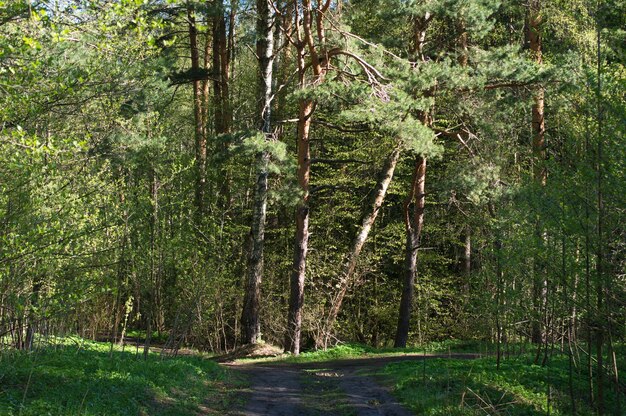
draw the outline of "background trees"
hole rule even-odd
[[[363,0],[347,2],[77,1],[13,1],[0,5],[0,338],[5,346],[32,348],[38,337],[71,332],[118,342],[133,328],[155,333],[174,351],[183,343],[220,352],[260,340],[281,344],[291,351],[349,340],[388,346],[396,336],[399,302],[414,311],[403,323],[401,345],[453,338],[493,340],[504,352],[510,343],[534,339],[537,364],[548,365],[557,344],[590,381],[586,393],[602,410],[606,388],[619,389],[619,367],[614,345],[624,340],[625,271],[624,97],[623,6],[620,2],[536,2],[431,0],[418,2]],[[412,177],[428,158],[425,190]],[[414,274],[404,271],[407,252]]]

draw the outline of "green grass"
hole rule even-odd
[[[425,361],[406,361],[390,364],[375,374],[382,382],[390,385],[398,399],[409,408],[421,415],[471,416],[488,414],[523,415],[569,415],[573,413],[570,396],[569,377],[569,358],[563,354],[559,354],[557,345],[552,349],[553,355],[546,366],[534,365],[536,346],[525,343],[510,344],[503,347],[502,353],[511,358],[503,359],[500,370],[496,370],[496,345],[478,341],[457,341],[452,340],[427,344],[424,348],[417,347],[401,349],[388,348],[376,349],[360,344],[343,344],[327,350],[305,352],[297,356],[286,355],[264,360],[298,363],[321,363],[342,359],[392,356],[406,354],[433,354],[476,353],[483,357],[474,360],[454,358],[432,358]],[[572,373],[572,385],[577,415],[594,415],[596,413],[589,403],[584,351],[576,354],[576,361]],[[614,386],[607,381],[605,386],[606,408],[607,414],[622,414],[626,404],[626,396],[621,394],[621,411],[616,400]],[[619,368],[626,368],[626,345],[615,345]],[[332,401],[340,402],[339,397],[333,397],[334,391],[328,387],[329,381],[316,381],[318,389],[327,390]],[[327,410],[322,393],[316,406],[322,411]]]
[[[163,332],[159,334],[157,331],[153,331],[151,338],[151,343],[162,344],[166,343],[169,338],[169,332]],[[141,340],[142,343],[146,339],[147,333],[145,330],[128,330],[125,337],[128,337]]]
[[[364,345],[358,344],[342,344],[326,350],[310,351],[304,352],[297,356],[287,355],[284,361],[297,363],[318,362],[331,361],[340,359],[357,358],[367,356],[376,353],[376,350]]]
[[[236,391],[231,384],[232,380],[226,372],[215,363],[199,356],[180,357],[162,360],[158,354],[150,354],[147,360],[135,355],[134,348],[123,352],[117,348],[109,355],[110,344],[93,342],[77,339],[64,339],[58,344],[30,353],[18,351],[7,352],[0,354],[0,415],[176,415],[223,414],[224,410],[232,406]]]
[[[297,356],[286,354],[275,357],[259,358],[246,358],[237,360],[243,362],[274,362],[279,361],[293,363],[313,363],[330,361],[344,359],[391,356],[422,353],[433,354],[460,353],[468,352],[489,354],[493,353],[493,346],[484,342],[474,341],[465,341],[449,340],[451,341],[433,342],[421,347],[394,348],[390,347],[382,348],[374,348],[363,344],[351,343],[341,344],[326,350],[306,351]]]
[[[476,415],[493,414],[497,411],[509,415],[546,415],[568,415],[573,414],[570,401],[569,380],[569,359],[565,356],[554,356],[547,368],[532,364],[532,356],[528,354],[502,361],[500,371],[496,370],[495,357],[490,357],[473,360],[441,359],[393,363],[388,365],[377,374],[386,382],[392,385],[397,398],[410,409],[421,415]],[[584,375],[579,376],[576,372],[572,375],[577,414],[582,415],[595,414],[588,404]],[[615,404],[610,386],[606,386],[608,406],[611,410]],[[548,393],[551,397],[548,405]]]

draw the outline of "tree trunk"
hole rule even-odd
[[[359,256],[380,210],[393,176],[401,151],[399,145],[390,153],[385,162],[378,181],[372,202],[371,208],[363,218],[360,230],[353,241],[351,250],[343,266],[341,274],[340,288],[333,301],[331,307],[323,332],[323,348],[327,347],[331,337],[334,324],[342,305],[343,300],[345,296],[355,270]]]
[[[425,190],[426,158],[423,154],[416,158],[410,191],[403,204],[403,211],[406,235],[405,252],[404,279],[395,338],[393,347],[405,348],[408,338],[412,305],[414,296],[414,288],[417,271],[417,257],[423,224],[425,201]],[[424,50],[426,38],[426,31],[432,16],[428,11],[423,17],[415,17],[413,24],[413,43],[411,49],[412,54],[416,60],[426,61]],[[430,118],[428,112],[421,112],[420,119],[424,125],[430,125]],[[410,207],[414,203],[413,215],[411,216]]]
[[[195,201],[196,206],[197,222],[200,221],[205,209],[206,179],[207,134],[206,129],[205,110],[204,112],[205,102],[204,96],[206,90],[202,82],[197,79],[193,79],[194,109],[195,143],[195,160],[196,178]],[[191,65],[192,69],[196,74],[200,67],[200,63],[198,41],[198,34],[195,17],[195,12],[191,6],[187,11],[188,15],[189,35],[191,58]]]
[[[308,249],[309,199],[310,157],[310,147],[309,136],[312,117],[315,107],[315,102],[309,99],[301,99],[299,105],[297,142],[298,152],[298,183],[303,193],[303,197],[296,211],[296,229],[292,270],[290,280],[290,294],[287,327],[285,339],[285,351],[298,355],[300,351],[302,312],[304,297],[304,284],[306,268],[306,258]],[[295,31],[297,36],[298,69],[299,83],[300,88],[305,88],[305,74],[307,67],[305,63],[305,57],[308,51],[314,76],[313,85],[323,82],[325,72],[320,63],[318,48],[325,48],[324,30],[319,13],[325,12],[330,2],[322,9],[318,11],[317,27],[318,45],[314,42],[312,28],[314,11],[311,0],[302,0],[300,12],[294,10]]]
[[[234,46],[234,38],[229,34],[234,34],[234,8],[227,15],[224,5],[220,3],[213,21],[213,51],[212,58],[213,62],[214,110],[214,130],[216,135],[227,134],[231,132],[233,121],[233,116],[230,97],[231,52],[230,48]],[[226,212],[231,204],[231,178],[226,165],[221,165],[219,169],[219,175],[222,181],[218,187],[218,206]],[[221,141],[218,150],[224,152],[231,144],[227,141]]]
[[[282,6],[282,15],[278,20],[276,26],[277,40],[278,44],[276,45],[277,53],[275,60],[277,75],[276,73],[274,90],[276,95],[275,106],[275,115],[277,119],[283,119],[283,112],[286,107],[288,93],[284,88],[290,81],[292,70],[292,65],[293,55],[288,34],[292,33],[293,27],[294,0],[286,0]]]
[[[223,8],[220,13],[213,19],[213,66],[214,88],[214,98],[215,112],[214,116],[215,134],[229,133],[232,122],[232,116],[229,103],[230,59],[230,53],[228,49],[228,37],[226,23],[226,18]]]
[[[300,348],[302,313],[302,307],[304,299],[304,285],[309,233],[308,229],[309,219],[309,205],[310,151],[309,134],[311,122],[311,116],[314,109],[314,103],[310,100],[303,100],[300,104],[298,127],[298,183],[304,194],[296,212],[296,230],[293,263],[290,281],[290,295],[285,350],[294,354],[299,354]]]
[[[202,112],[203,126],[205,133],[205,138],[208,139],[209,127],[208,120],[209,122],[210,93],[211,80],[206,79],[201,82],[202,92]],[[203,68],[208,73],[211,63],[212,35],[211,31],[207,30],[205,34],[204,41]],[[206,156],[206,149],[205,151],[205,158]]]
[[[413,23],[414,24],[413,31],[414,31],[413,36],[412,55],[413,53],[415,59],[418,59],[424,62],[426,58],[424,54],[424,49],[426,38],[426,30],[433,15],[427,11],[423,17],[416,17]]]
[[[398,321],[394,344],[395,348],[405,348],[407,343],[410,323],[411,310],[414,294],[414,286],[416,278],[417,257],[423,225],[425,204],[425,192],[426,158],[422,156],[418,156],[415,163],[415,168],[413,176],[411,190],[404,203],[403,209],[406,233],[405,263],[403,287],[399,311]],[[413,202],[415,205],[411,216],[410,207]]]
[[[300,100],[298,122],[298,181],[303,193],[303,197],[297,209],[296,216],[296,233],[294,255],[290,285],[291,285],[285,349],[295,354],[299,354],[299,345],[300,341],[306,258],[308,246],[309,198],[310,155],[309,131],[315,106],[315,101],[305,98]],[[329,61],[331,56],[326,46],[326,38],[324,24],[325,14],[329,13],[331,1],[318,2],[314,8],[312,0],[303,0],[294,3],[294,34],[296,38],[295,44],[297,52],[298,72],[300,88],[321,84],[324,80],[326,73],[331,66]],[[305,74],[308,68],[312,70],[313,76],[309,83],[305,82]],[[307,56],[309,60],[308,64],[304,63]],[[314,27],[316,36],[312,35]]]
[[[263,261],[264,239],[267,205],[269,153],[264,151],[256,154],[257,172],[253,217],[251,229],[251,245],[248,257],[247,286],[245,295],[241,322],[242,340],[243,344],[254,344],[260,340],[260,323],[259,319],[260,297],[260,288],[263,272]],[[273,18],[270,12],[268,0],[257,0],[257,54],[259,58],[260,73],[259,82],[259,96],[261,127],[262,132],[268,141],[271,131],[271,108],[273,49],[273,34],[271,29]]]

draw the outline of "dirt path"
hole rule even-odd
[[[306,414],[306,408],[302,401],[302,386],[301,386],[299,370],[295,368],[285,367],[253,366],[241,366],[240,371],[247,376],[252,388],[252,394],[246,406],[245,411],[239,414],[252,415],[269,415],[282,416]]]
[[[413,414],[403,407],[393,398],[388,389],[377,383],[375,379],[367,374],[392,362],[421,360],[435,358],[449,358],[469,359],[477,357],[471,354],[447,355],[414,355],[352,359],[318,363],[295,364],[287,363],[237,364],[227,364],[231,369],[245,376],[250,382],[252,391],[245,408],[231,413],[233,415],[258,416],[311,416],[322,415],[339,416],[343,415],[358,416],[409,416]]]

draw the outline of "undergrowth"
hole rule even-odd
[[[65,415],[167,415],[221,414],[232,404],[233,392],[228,386],[229,378],[227,373],[214,362],[198,356],[190,356],[162,359],[157,353],[150,353],[145,361],[141,353],[136,354],[134,348],[123,352],[117,347],[110,353],[110,344],[94,342],[75,338],[67,338],[33,352],[7,351],[0,353],[0,415],[16,416]]]
[[[492,354],[493,345],[487,343],[476,341],[468,341],[448,340],[450,341],[432,342],[422,346],[418,346],[403,348],[394,348],[390,347],[376,348],[362,344],[354,343],[349,343],[341,344],[325,350],[313,350],[303,352],[297,356],[286,354],[275,357],[252,359],[243,359],[238,361],[253,362],[257,362],[280,361],[292,363],[306,363],[321,362],[345,359],[375,357],[380,357],[411,354],[446,354],[463,353]]]
[[[393,387],[394,395],[410,409],[421,415],[464,415],[502,414],[514,416],[529,415],[591,415],[596,413],[589,404],[585,374],[581,367],[573,368],[571,390],[570,385],[569,358],[564,355],[554,355],[546,366],[535,365],[532,354],[526,354],[501,361],[501,368],[497,371],[495,357],[488,357],[471,360],[449,359],[437,359],[391,363],[377,373]],[[608,411],[616,410],[617,402],[610,386],[606,385]]]

